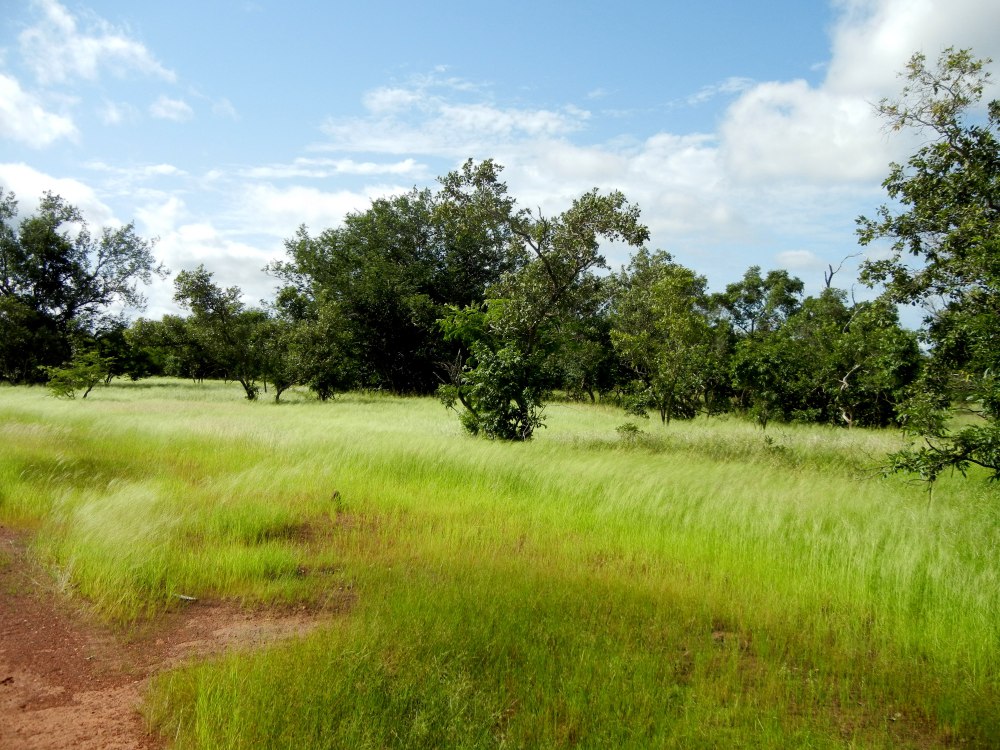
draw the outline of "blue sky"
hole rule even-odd
[[[221,284],[242,286],[250,303],[271,295],[274,284],[260,269],[283,254],[283,242],[303,222],[314,232],[339,224],[346,212],[366,209],[372,198],[428,185],[469,158],[500,161],[510,189],[522,204],[554,215],[589,188],[621,189],[640,206],[652,232],[651,244],[707,276],[713,290],[739,278],[749,265],[790,269],[816,291],[828,266],[857,251],[853,220],[884,202],[880,185],[891,159],[904,160],[917,141],[884,133],[871,104],[899,90],[898,72],[917,49],[934,58],[946,46],[972,47],[978,55],[1000,59],[1000,4],[994,0],[862,0],[742,2],[460,2],[286,2],[230,0],[141,3],[107,0],[7,0],[0,26],[0,186],[17,194],[23,212],[31,212],[43,190],[53,190],[81,207],[94,225],[135,221],[141,235],[158,238],[156,253],[173,272],[204,263]],[[170,278],[151,287],[148,316],[172,311]],[[854,283],[853,260],[836,280],[844,287]],[[606,250],[613,267],[628,261],[621,248]]]

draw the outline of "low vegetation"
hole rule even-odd
[[[433,399],[350,394],[327,404],[293,388],[284,406],[246,404],[239,385],[154,379],[102,388],[85,401],[52,400],[42,389],[0,387],[0,522],[32,531],[35,550],[71,596],[87,600],[118,627],[153,626],[164,610],[187,606],[181,596],[234,599],[253,605],[316,607],[338,613],[328,626],[287,645],[238,654],[161,675],[146,698],[147,717],[178,747],[868,747],[995,746],[1000,740],[1000,586],[1000,509],[990,484],[941,477],[931,499],[923,488],[876,472],[883,456],[902,447],[898,433],[788,424],[763,432],[747,421],[723,417],[622,428],[621,410],[596,404],[554,403],[531,445],[468,439]]]
[[[878,106],[889,127],[922,131],[924,144],[883,183],[892,203],[858,220],[861,244],[891,243],[861,265],[861,281],[880,290],[878,299],[858,302],[833,286],[833,265],[816,297],[785,271],[752,267],[720,293],[666,252],[650,250],[638,208],[618,192],[587,191],[555,217],[517,206],[493,161],[469,162],[440,179],[440,187],[382,199],[314,236],[303,226],[286,244],[287,258],[265,269],[282,282],[274,300],[253,308],[203,266],[176,274],[174,300],[187,314],[129,322],[112,311],[143,302],[137,285],[164,271],[131,225],[93,237],[77,208],[46,194],[34,216],[20,217],[14,196],[0,190],[0,381],[0,509],[0,522],[22,529],[68,596],[85,601],[125,634],[197,599],[225,599],[256,607],[306,607],[330,613],[330,624],[287,644],[168,671],[155,680],[144,707],[151,724],[180,748],[439,747],[1000,747],[1000,506],[993,483],[1000,472],[998,212],[1000,208],[1000,100],[980,107],[989,72],[968,50],[947,49],[933,67],[919,53],[910,60],[900,98]],[[602,256],[601,242],[634,247],[629,263],[615,274]],[[917,333],[899,326],[898,305],[923,305],[928,313]]]

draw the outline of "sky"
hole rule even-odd
[[[875,103],[900,91],[899,73],[915,51],[933,60],[950,45],[1000,60],[1000,3],[995,0],[742,0],[576,2],[437,0],[433,3],[245,0],[173,0],[169,3],[137,3],[131,0],[5,0],[0,27],[0,187],[17,195],[22,216],[32,213],[43,193],[52,190],[80,208],[94,227],[134,223],[140,235],[156,239],[154,254],[172,273],[148,288],[147,318],[174,312],[172,277],[203,263],[221,286],[239,285],[250,305],[271,297],[277,282],[261,269],[285,255],[284,242],[304,223],[313,234],[341,224],[346,213],[365,210],[373,199],[427,186],[468,159],[494,158],[518,204],[553,217],[588,189],[620,190],[639,207],[651,233],[650,245],[706,276],[713,291],[739,279],[750,265],[788,270],[818,292],[826,269],[857,253],[885,253],[885,246],[858,247],[854,222],[886,201],[881,185],[891,161],[904,161],[921,142],[915,134],[890,134],[874,113]],[[855,284],[858,257],[852,257],[834,281],[863,299],[872,293]],[[628,249],[610,246],[605,253],[613,270],[629,262]],[[985,96],[1000,98],[995,84]]]

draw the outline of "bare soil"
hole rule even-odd
[[[166,747],[166,742],[150,733],[138,709],[150,677],[161,671],[229,650],[259,647],[278,640],[300,636],[329,621],[332,613],[307,610],[248,610],[229,602],[193,601],[137,633],[119,634],[99,621],[86,607],[58,593],[52,577],[33,562],[27,552],[24,535],[0,524],[0,750],[147,750]]]

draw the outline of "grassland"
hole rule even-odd
[[[901,478],[880,479],[873,467],[901,440],[895,433],[784,426],[761,430],[734,419],[643,425],[639,436],[619,435],[622,413],[602,406],[555,404],[548,408],[548,427],[527,445],[471,440],[437,401],[351,394],[324,405],[293,393],[286,405],[244,402],[239,387],[154,380],[97,390],[85,401],[57,401],[38,389],[0,388],[0,521],[32,532],[34,550],[73,597],[85,598],[121,629],[152,623],[182,595],[240,600],[250,605],[303,605],[337,613],[326,626],[292,642],[168,672],[155,682],[145,704],[149,719],[180,748],[776,747],[997,747],[1000,737],[1000,494],[980,480],[942,479],[933,496]]]

